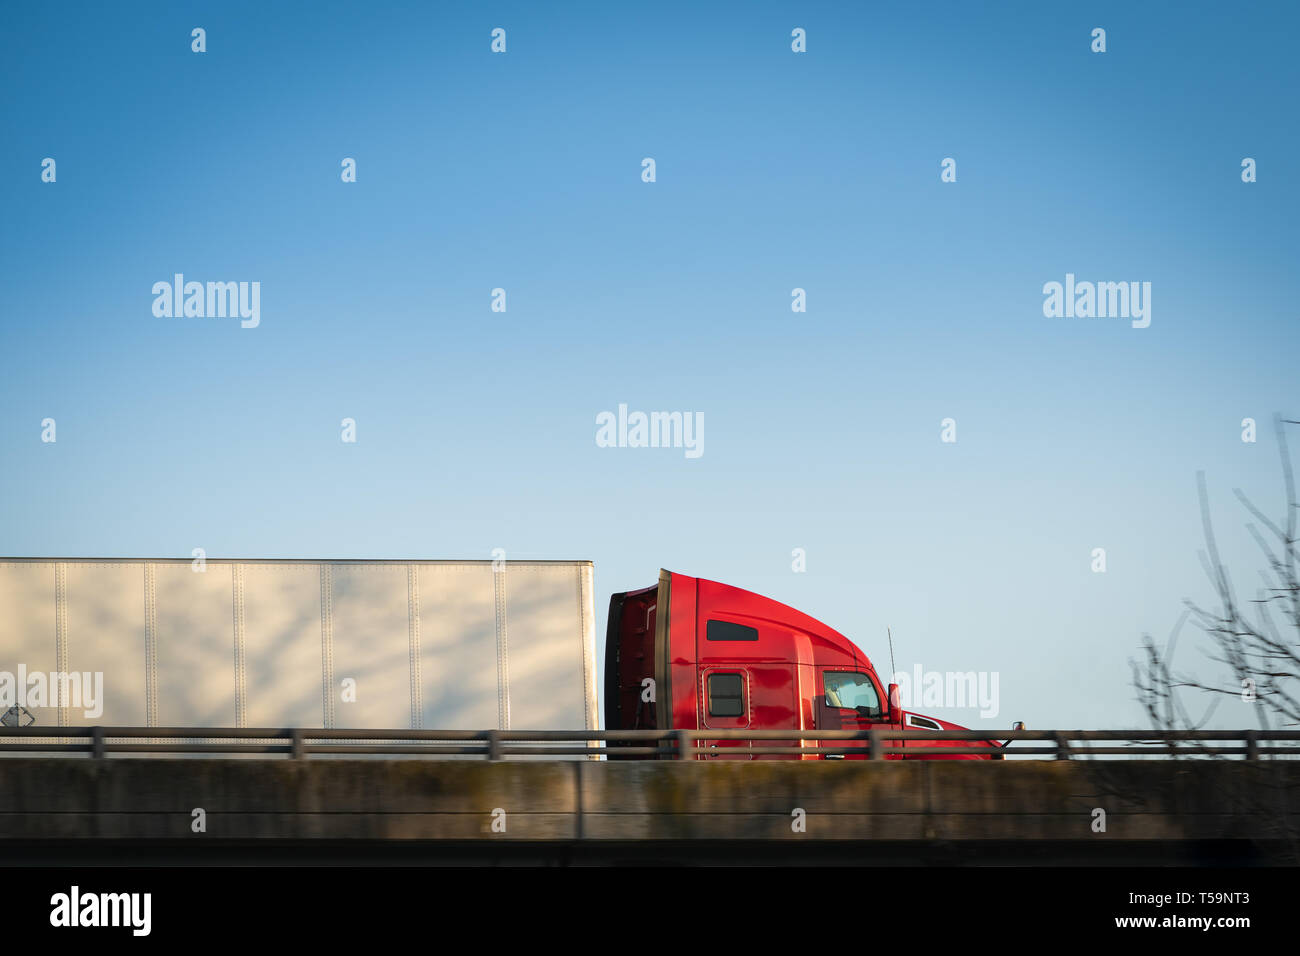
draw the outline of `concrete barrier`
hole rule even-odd
[[[1300,763],[1289,761],[1017,761],[797,762],[785,761],[637,762],[479,761],[311,759],[305,760],[15,758],[0,761],[0,846],[17,841],[459,841],[617,843],[684,841],[927,843],[1043,843],[1089,845],[1126,842],[1235,841],[1276,847],[1296,840],[1300,806]],[[195,811],[202,809],[206,831],[194,832]]]

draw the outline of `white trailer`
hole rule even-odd
[[[397,729],[597,729],[598,723],[594,649],[593,563],[588,561],[375,561],[0,558],[0,693],[11,710],[4,721],[48,726],[269,727]],[[34,694],[42,680],[71,674],[103,685],[97,713],[72,697],[67,679],[62,699]]]

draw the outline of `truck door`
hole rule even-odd
[[[882,692],[870,674],[844,666],[825,666],[819,668],[819,695],[817,699],[817,728],[823,730],[857,730],[864,731],[876,728],[889,729],[888,712]],[[869,739],[836,742],[823,741],[821,746],[841,746],[851,749],[847,759],[867,759],[869,755]],[[886,746],[897,746],[896,741],[886,741]],[[895,754],[888,759],[899,759]]]
[[[751,676],[746,666],[717,665],[702,668],[699,685],[701,697],[700,708],[702,729],[748,729],[751,725],[752,702],[751,697]],[[752,759],[749,740],[700,739],[699,746],[704,750],[703,759]]]

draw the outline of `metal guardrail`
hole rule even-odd
[[[509,756],[661,757],[665,758],[777,756],[868,757],[875,760],[890,756],[926,757],[981,754],[1048,757],[1123,756],[1195,757],[1199,756],[1300,757],[1300,731],[1248,730],[1159,731],[1145,730],[936,731],[875,729],[848,731],[734,730],[453,730],[172,727],[64,727],[0,728],[0,752],[22,752],[41,755],[83,753],[99,759],[112,754],[214,754],[283,755],[299,759],[318,754],[480,756],[494,761]],[[1001,742],[1046,741],[1048,746],[1002,748]],[[749,742],[749,747],[716,747],[720,741]],[[1128,746],[1096,746],[1120,741]]]

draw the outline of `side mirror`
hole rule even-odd
[[[899,701],[899,685],[895,683],[891,683],[888,688],[888,715],[889,723],[897,725],[901,723],[901,707]]]
[[[1017,721],[1012,724],[1011,730],[1015,731],[1021,731],[1026,729],[1023,721]]]

